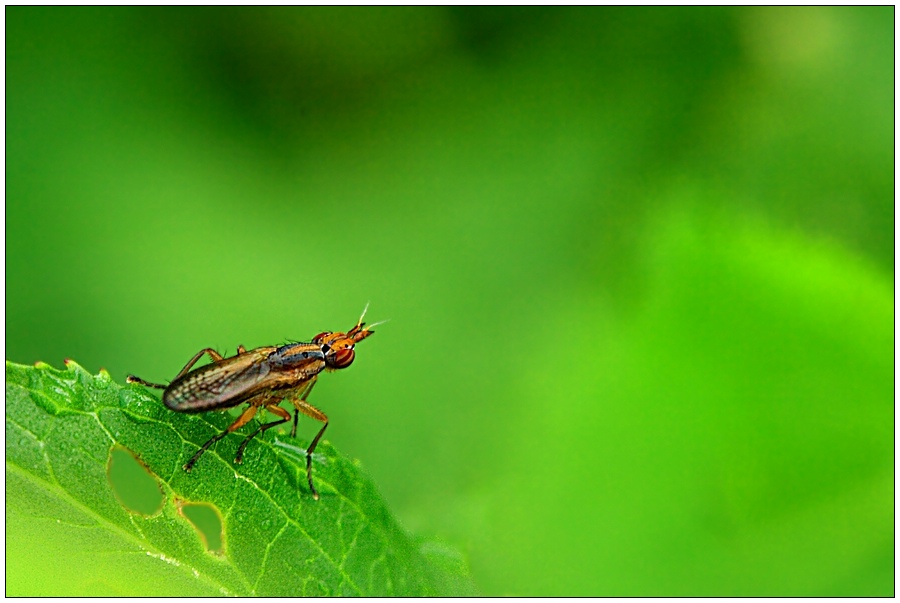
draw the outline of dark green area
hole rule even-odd
[[[326,440],[364,465],[403,526],[462,555],[429,544],[438,565],[467,568],[482,592],[489,595],[888,596],[894,594],[894,120],[894,7],[608,8],[57,8],[7,7],[6,343],[8,359],[25,363],[76,358],[93,373],[104,366],[118,383],[130,372],[157,383],[172,378],[194,353],[209,345],[224,353],[350,328],[368,301],[370,320],[392,319],[358,347],[353,367],[321,378],[309,400],[331,417]],[[42,523],[19,518],[8,524],[7,541],[40,548]],[[309,441],[318,425],[303,418],[298,435]],[[234,479],[224,463],[213,463],[214,479]],[[136,429],[135,437],[154,438],[153,424]],[[112,594],[100,585],[81,594]],[[164,479],[183,480],[171,465]]]

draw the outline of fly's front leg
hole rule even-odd
[[[185,366],[178,374],[173,381],[187,373],[190,369],[204,354],[208,354],[213,361],[220,361],[224,359],[220,354],[211,348],[205,348],[196,354]],[[160,389],[166,389],[168,385],[157,384],[146,381],[134,375],[128,375],[126,379],[126,383],[137,383],[149,387]]]
[[[298,400],[304,403],[309,395],[313,387],[317,381],[317,375],[311,378],[309,383],[304,388],[298,398]],[[291,433],[291,437],[295,439],[298,425],[299,412],[299,408],[295,406],[294,419]]]
[[[312,455],[317,445],[328,425],[328,418],[323,412],[311,405],[301,398],[295,398],[291,400],[294,405],[296,410],[324,424],[311,443],[307,451],[306,457],[307,463],[307,472],[308,484],[315,500],[319,500],[319,495],[313,484],[312,477]],[[309,395],[308,387],[304,394]]]

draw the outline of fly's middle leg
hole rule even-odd
[[[262,424],[243,441],[239,447],[237,453],[235,460],[236,465],[242,463],[242,459],[245,448],[252,438],[261,433],[273,427],[284,423],[290,420],[291,416],[287,411],[276,405],[281,400],[277,400],[271,404],[266,406],[266,410],[282,418],[269,423]]]
[[[257,405],[251,405],[222,433],[218,434],[205,443],[183,467],[186,472],[190,472],[193,466],[207,449],[215,443],[249,422],[255,415],[258,409]]]

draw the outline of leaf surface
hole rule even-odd
[[[7,545],[18,554],[8,557],[8,595],[124,595],[401,596],[467,594],[474,592],[464,563],[448,563],[434,556],[435,544],[414,540],[390,514],[375,487],[356,461],[348,460],[323,441],[314,457],[314,478],[322,500],[314,501],[306,484],[304,450],[297,440],[269,433],[250,442],[241,465],[232,462],[244,430],[223,439],[203,455],[191,474],[183,471],[181,466],[204,442],[230,424],[228,413],[187,415],[171,412],[139,386],[119,386],[103,371],[94,377],[71,360],[63,371],[41,364],[31,368],[7,362],[6,417]],[[148,516],[128,510],[116,497],[106,471],[115,448],[128,449],[157,481],[165,500],[160,511]],[[210,553],[196,529],[180,511],[186,503],[205,503],[214,506],[223,521],[222,553]]]

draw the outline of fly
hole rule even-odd
[[[286,399],[295,407],[291,437],[296,437],[299,414],[302,413],[324,424],[307,449],[306,458],[307,479],[313,497],[318,501],[319,495],[312,482],[312,455],[328,424],[328,416],[306,401],[321,372],[347,368],[355,359],[354,345],[373,334],[372,328],[379,323],[366,327],[364,321],[365,309],[356,326],[346,332],[324,332],[317,335],[309,342],[257,348],[249,351],[240,345],[235,356],[226,358],[211,348],[202,349],[190,360],[169,385],[151,383],[130,374],[125,381],[163,390],[162,401],[172,411],[187,413],[198,413],[231,408],[246,402],[249,406],[226,430],[207,441],[183,467],[186,472],[190,471],[204,452],[224,437],[245,425],[263,408],[279,418],[275,421],[262,424],[241,442],[234,463],[241,464],[246,445],[257,435],[273,427],[290,421],[292,415],[279,404]],[[212,359],[212,363],[196,369],[190,370],[205,353]]]

